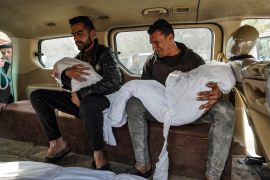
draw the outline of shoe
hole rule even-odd
[[[247,165],[257,165],[261,166],[262,164],[266,162],[264,158],[262,157],[254,157],[247,155],[249,156],[245,156],[247,157],[242,161]]]
[[[71,150],[71,149],[67,147],[68,148],[66,148],[60,152],[56,154],[56,156],[52,158],[46,156],[44,160],[44,162],[48,163],[52,163],[54,164],[58,162],[64,158]]]
[[[106,170],[111,171],[111,169],[108,163],[99,168],[96,168],[96,164],[94,159],[92,163],[92,168],[98,170]]]
[[[151,169],[148,171],[144,173],[140,172],[139,170],[134,167],[133,167],[129,169],[124,173],[135,175],[146,178],[149,178],[152,174],[152,169]]]

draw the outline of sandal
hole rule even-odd
[[[57,156],[50,158],[52,157],[47,157],[47,156],[45,157],[44,162],[48,163],[52,163],[54,164],[58,162],[64,158],[71,150],[71,149],[67,147],[68,148],[66,148],[60,152],[55,155]]]

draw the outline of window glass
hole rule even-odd
[[[142,72],[143,66],[148,56],[153,52],[151,44],[149,42],[149,37],[146,31],[134,31],[130,32],[119,32],[116,36],[116,45],[118,53],[118,57],[121,63],[130,73],[137,74],[141,74]],[[206,61],[210,61],[211,57],[212,48],[212,38],[213,40],[212,34],[210,30],[206,28],[188,28],[184,29],[174,29],[175,33],[175,40],[179,42],[183,43],[197,53]]]
[[[65,57],[75,57],[78,53],[79,52],[74,42],[73,37],[62,37],[64,38],[59,38],[42,40],[40,46],[41,53],[43,54],[39,59],[42,65],[47,68],[52,68],[53,64],[59,60]]]
[[[137,74],[141,74],[142,72],[143,66],[146,59],[148,55],[152,54],[152,48],[150,42],[149,44],[149,39],[148,35],[146,31],[135,31],[131,32],[121,32],[116,35],[116,42],[117,50],[119,54],[118,57],[123,66],[132,73]]]
[[[247,24],[252,26],[256,28],[259,32],[259,38],[256,45],[251,51],[251,55],[253,55],[256,59],[261,60],[270,60],[270,19],[247,19],[243,21],[242,24],[243,25]]]

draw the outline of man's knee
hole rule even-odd
[[[110,104],[109,100],[104,97],[94,96],[88,96],[80,101],[80,105],[79,107],[81,114],[84,114],[88,116],[92,116],[97,113],[102,113],[102,111],[110,106]]]
[[[216,121],[222,124],[227,127],[232,128],[233,128],[234,124],[234,107],[229,101],[221,100],[213,107],[214,117],[215,121]]]
[[[42,97],[43,91],[42,89],[38,89],[36,90],[32,92],[31,91],[30,98],[31,103],[33,103],[40,99],[41,95]]]
[[[126,111],[129,116],[129,114],[138,113],[140,111],[144,111],[145,109],[145,108],[142,103],[141,100],[135,97],[132,97],[127,101],[126,106]]]
[[[139,125],[139,126],[143,127],[147,125],[146,123],[146,119],[145,115],[146,113],[146,109],[143,104],[138,98],[133,97],[129,99],[126,105],[127,121],[128,119],[129,125],[130,126],[134,127]]]

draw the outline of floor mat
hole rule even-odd
[[[36,146],[33,143],[16,141],[0,138],[0,161],[4,162],[17,161],[35,161],[40,162],[45,158],[48,147]],[[269,170],[266,168],[257,167],[253,167],[243,164],[239,163],[238,160],[243,160],[245,156],[233,156],[232,165],[232,180],[258,180],[265,179],[269,180]],[[72,153],[70,153],[62,160],[57,164],[61,166],[68,167],[73,166],[91,168],[91,164],[93,160],[90,156],[83,155]],[[120,173],[126,170],[132,166],[114,162],[109,162],[112,169],[116,174]],[[170,175],[168,180],[198,180],[193,178],[187,177]]]

